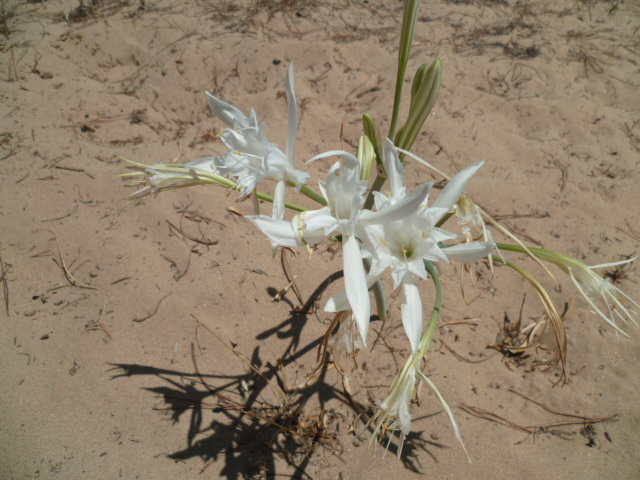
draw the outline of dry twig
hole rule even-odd
[[[107,295],[101,288],[86,284],[79,281],[72,275],[67,266],[62,255],[60,246],[56,234],[50,230],[45,230],[52,234],[58,250],[58,259],[53,259],[54,261],[63,271],[67,280],[72,286],[83,289],[95,290],[101,293],[103,297],[103,305],[100,311],[99,317],[96,322],[92,322],[87,326],[87,330],[100,329],[107,335],[110,340],[113,340],[113,336],[109,330],[103,322],[104,314],[106,310],[107,300]]]

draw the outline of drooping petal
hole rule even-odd
[[[356,320],[357,325],[365,345],[369,325],[370,313],[370,302],[366,279],[366,275],[360,252],[360,248],[356,236],[350,235],[343,238],[343,252],[345,284],[347,297]]]
[[[255,216],[245,216],[250,221],[270,239],[274,243],[281,246],[295,247],[304,245],[300,240],[293,227],[291,222],[274,219],[264,215],[259,215]]]
[[[294,83],[294,79],[293,60],[288,68],[285,84],[285,88],[287,96],[288,112],[288,131],[286,147],[286,154],[289,161],[290,167],[294,167],[296,138],[298,127],[298,112],[295,94]]]
[[[383,149],[383,164],[387,174],[392,195],[398,195],[404,190],[403,177],[403,167],[401,163],[396,149],[393,143],[389,138],[385,142]]]
[[[457,201],[470,179],[486,161],[482,161],[472,165],[464,169],[453,177],[447,184],[432,206],[438,208],[443,208],[449,211]]]
[[[456,261],[467,263],[472,263],[489,255],[495,247],[495,243],[491,242],[472,242],[468,243],[464,243],[445,248],[442,250],[449,259]]]
[[[403,302],[401,308],[401,313],[403,326],[411,345],[413,354],[417,351],[421,339],[423,322],[422,319],[422,304],[418,286],[416,280],[413,275],[409,273],[403,278]]]

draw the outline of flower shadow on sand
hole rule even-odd
[[[259,346],[255,347],[250,359],[228,347],[245,366],[245,373],[233,375],[204,372],[198,367],[198,359],[202,354],[196,332],[196,342],[191,345],[193,372],[181,371],[134,364],[112,364],[113,379],[138,375],[152,375],[163,381],[162,385],[146,388],[163,400],[154,409],[167,412],[175,424],[188,415],[187,446],[168,455],[174,461],[200,457],[205,464],[203,471],[214,463],[225,462],[219,474],[230,480],[259,478],[276,479],[286,470],[288,478],[313,479],[306,471],[316,452],[322,449],[330,455],[341,455],[344,445],[352,442],[359,446],[363,441],[354,435],[361,432],[363,423],[373,415],[373,405],[362,405],[343,391],[339,382],[335,386],[329,383],[326,375],[330,362],[318,368],[312,382],[291,388],[287,384],[283,371],[322,346],[323,336],[300,348],[300,334],[316,301],[329,284],[342,276],[340,272],[327,278],[301,308],[292,308],[290,317],[277,326],[258,334],[256,338],[263,341],[273,336],[290,341],[276,364],[261,361]],[[405,439],[399,459],[410,470],[421,474],[420,456],[422,451],[437,461],[430,448],[447,448],[440,444],[425,440],[422,433],[411,432]],[[398,445],[387,438],[382,441],[391,454],[398,454]],[[286,302],[293,307],[293,303],[285,298]]]

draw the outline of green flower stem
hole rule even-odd
[[[395,378],[389,391],[394,391],[394,386],[402,380],[408,373],[410,369],[414,368],[419,371],[419,364],[426,354],[431,342],[437,326],[442,305],[442,287],[437,270],[432,262],[425,260],[424,263],[427,270],[434,283],[436,291],[436,297],[428,325],[422,337],[417,351],[405,364],[402,370]]]
[[[424,264],[434,283],[436,290],[436,298],[428,326],[420,341],[418,351],[408,359],[400,372],[395,377],[390,388],[390,397],[401,395],[402,389],[397,385],[403,385],[406,377],[412,369],[420,372],[419,364],[426,354],[436,329],[442,305],[442,286],[436,269],[432,262],[424,260]],[[396,400],[389,400],[392,405]]]
[[[430,319],[426,330],[421,340],[416,357],[421,359],[426,353],[436,329],[442,305],[442,287],[439,275],[433,263],[425,260],[424,262],[426,270],[432,279],[436,290],[436,297]]]
[[[420,364],[426,353],[436,329],[442,304],[442,289],[438,274],[433,264],[429,261],[425,261],[425,266],[434,282],[436,289],[436,299],[430,320],[427,328],[422,338],[417,352],[409,357],[402,368],[394,378],[390,387],[388,396],[383,403],[388,406],[395,406],[402,402],[409,402],[410,400],[406,395],[407,382],[411,381],[410,375],[414,372],[419,375],[423,376],[420,368]],[[388,418],[388,413],[383,410],[377,412],[378,423],[371,441],[375,438],[377,434]],[[429,379],[424,377],[425,380],[436,393],[447,410],[448,407],[437,390]],[[412,383],[411,390],[415,387],[415,383]],[[450,410],[447,411],[450,417]]]
[[[300,190],[301,193],[305,195],[309,198],[326,207],[327,203],[327,202],[325,198],[321,195],[310,189],[307,185],[303,185]],[[301,211],[303,210],[298,210]]]
[[[568,266],[571,265],[579,266],[582,264],[574,259],[553,251],[535,247],[527,247],[527,248],[531,254],[540,259],[554,264],[561,268],[564,271],[568,273]],[[528,253],[522,246],[502,243],[496,243],[496,247],[500,250],[509,251],[526,254]]]
[[[285,207],[291,210],[299,212],[303,212],[308,210],[310,210],[306,207],[289,202],[285,202]],[[259,199],[273,203],[274,199],[272,195],[257,191],[257,196]]]
[[[436,227],[439,228],[443,226],[455,213],[453,212],[449,212],[451,213],[447,213],[438,223],[437,221]]]
[[[420,0],[407,0],[405,6],[398,60],[398,67],[396,81],[393,110],[391,123],[388,137],[393,140],[397,124],[401,101],[402,91],[406,70],[411,51],[412,44],[415,32],[415,27],[418,11],[420,4]]]

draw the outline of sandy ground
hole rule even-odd
[[[255,108],[271,139],[284,146],[287,120],[283,81],[288,62],[295,61],[297,95],[302,114],[298,142],[299,162],[329,148],[353,149],[361,130],[360,115],[369,111],[384,129],[389,122],[402,3],[397,1],[165,1],[29,1],[0,3],[0,245],[7,310],[1,309],[0,477],[8,479],[47,478],[81,479],[300,478],[353,480],[365,478],[592,479],[637,479],[640,468],[639,344],[621,337],[576,302],[568,314],[568,382],[557,386],[558,370],[534,367],[545,353],[510,360],[486,346],[495,342],[505,315],[517,319],[524,298],[523,322],[544,314],[533,292],[514,273],[498,267],[493,277],[482,266],[474,287],[466,280],[467,305],[460,299],[459,266],[442,267],[446,291],[442,322],[474,320],[438,330],[427,369],[454,410],[473,462],[468,464],[435,397],[422,388],[411,434],[400,458],[367,448],[370,432],[354,439],[363,422],[344,395],[341,377],[333,370],[302,394],[282,395],[281,390],[301,383],[315,369],[317,345],[332,318],[320,310],[304,316],[292,291],[279,303],[272,296],[289,283],[278,258],[272,260],[266,239],[227,207],[246,214],[252,208],[221,189],[200,187],[163,194],[120,212],[129,191],[114,176],[125,171],[118,154],[143,163],[187,161],[224,152],[216,134],[222,125],[209,110],[203,94],[207,89],[246,111]],[[595,265],[640,251],[640,192],[639,4],[632,1],[589,1],[436,0],[422,6],[411,70],[439,56],[445,61],[442,95],[413,150],[450,173],[485,158],[489,160],[468,189],[475,199],[530,243],[564,252]],[[408,353],[396,306],[375,350],[363,352],[349,382],[355,400],[367,407],[384,396],[396,367]],[[329,276],[342,268],[340,252],[324,243],[309,260],[304,253],[287,259],[303,302]],[[288,435],[261,420],[267,405],[288,406]],[[479,418],[460,408],[463,404],[524,427],[547,426],[535,434]],[[544,279],[560,309],[576,295],[565,279],[558,289]],[[635,264],[618,283],[631,297],[640,298]],[[433,178],[420,166],[407,167],[414,184]],[[553,411],[595,419],[616,418],[584,426],[579,418],[556,415]],[[244,412],[219,406],[232,401],[251,406]],[[314,178],[332,162],[327,160],[311,167]]]

